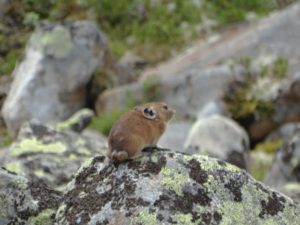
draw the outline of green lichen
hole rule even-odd
[[[40,178],[45,176],[45,174],[43,170],[35,170],[34,173],[35,176]]]
[[[34,217],[30,217],[28,220],[31,225],[52,225],[53,223],[52,216],[54,215],[55,211],[54,209],[46,209],[38,214],[38,215]]]
[[[157,225],[159,224],[157,220],[156,215],[155,213],[151,213],[144,211],[142,212],[140,212],[138,216],[132,219],[134,220],[131,221],[131,225]]]
[[[185,161],[189,161],[193,159],[197,160],[200,164],[201,168],[205,170],[205,171],[209,171],[216,170],[225,169],[232,172],[240,172],[240,169],[237,167],[229,163],[224,162],[224,166],[222,163],[222,165],[218,163],[212,158],[206,155],[201,155],[197,154],[192,156],[184,155],[183,157]]]
[[[21,162],[17,161],[8,163],[5,165],[6,169],[12,172],[14,172],[18,174],[19,174],[23,171],[23,167]]]
[[[81,191],[78,195],[79,198],[84,198],[86,195],[87,197],[87,193],[83,191]]]
[[[15,156],[19,156],[25,154],[43,153],[47,153],[60,154],[64,153],[67,149],[66,145],[61,142],[48,143],[44,143],[40,140],[39,140],[34,137],[35,138],[21,140],[20,143],[17,143],[12,146],[11,151],[12,155]]]
[[[162,181],[162,185],[174,191],[175,191],[176,194],[181,196],[182,194],[182,189],[183,185],[190,181],[189,176],[181,174],[179,169],[178,167],[175,169],[171,169],[166,167],[162,169],[160,173],[163,177],[161,183]]]
[[[41,51],[59,58],[63,58],[69,55],[70,52],[73,46],[70,31],[62,26],[56,26],[54,29],[48,32],[42,33],[34,33],[31,39],[32,44],[36,45],[37,48]]]
[[[174,220],[178,222],[178,224],[183,225],[195,225],[199,224],[198,221],[194,222],[192,222],[192,215],[190,214],[181,214],[176,216],[176,220]]]
[[[92,110],[88,109],[82,109],[76,113],[68,119],[58,124],[57,124],[56,128],[59,130],[67,130],[72,129],[73,126],[81,123],[82,118],[86,118],[94,116]]]
[[[79,175],[81,172],[92,164],[94,158],[92,157],[88,159],[83,162],[78,170],[75,175],[75,177]]]

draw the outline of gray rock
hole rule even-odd
[[[10,1],[6,0],[0,0],[0,19],[2,19],[8,10],[10,6]]]
[[[291,139],[284,144],[282,148],[277,151],[273,164],[271,169],[267,175],[264,181],[267,184],[271,186],[279,189],[287,183],[290,182],[300,182],[300,135],[298,131]]]
[[[93,156],[105,154],[106,148],[106,143],[105,139],[94,139],[89,136],[87,137],[71,130],[67,129],[69,123],[70,127],[72,127],[76,124],[81,124],[75,120],[86,117],[79,115],[84,115],[89,111],[83,110],[82,114],[78,113],[68,121],[58,125],[55,127],[48,126],[37,123],[32,123],[24,125],[21,129],[17,139],[4,153],[4,157],[0,159],[0,165],[4,166],[8,169],[35,181],[42,181],[51,187],[60,189],[67,183],[70,181],[73,175],[84,161]]]
[[[66,24],[53,24],[46,22],[39,25],[31,37],[27,45],[24,59],[15,70],[13,75],[14,79],[10,91],[2,109],[2,113],[9,131],[11,135],[15,136],[24,121],[29,121],[36,120],[43,123],[58,122],[67,118],[79,109],[84,106],[86,99],[86,92],[87,85],[96,69],[109,67],[115,72],[111,74],[112,79],[121,83],[127,79],[125,70],[122,71],[122,76],[119,76],[123,67],[118,66],[109,52],[104,34],[100,31],[94,23],[86,21],[77,21],[77,22]]]
[[[209,117],[199,118],[195,123],[190,130],[184,146],[186,150],[186,153],[193,154],[197,153],[204,154],[221,159],[236,165],[242,168],[247,168],[248,155],[249,145],[249,139],[247,134],[244,129],[232,120],[223,116],[218,115],[214,115]]]
[[[66,192],[65,197],[56,214],[56,224],[83,224],[94,225],[98,224],[121,225],[153,224],[157,225],[162,224],[242,224],[257,225],[270,224],[287,225],[300,223],[300,208],[289,198],[267,187],[251,178],[245,171],[225,162],[203,156],[191,156],[155,148],[154,152],[148,152],[138,159],[115,165],[107,161],[102,157],[97,157],[79,171]]]
[[[184,121],[178,122],[173,122],[171,121],[168,126],[165,132],[160,139],[158,143],[158,146],[164,148],[171,149],[175,151],[182,151],[184,147],[183,144],[187,137],[188,132],[190,129],[192,125],[190,122],[182,122]]]
[[[156,98],[150,100],[162,100],[166,102],[176,109],[176,114],[180,117],[187,117],[194,118],[207,102],[216,101],[223,95],[223,93],[226,88],[229,81],[242,79],[245,71],[243,67],[239,66],[232,68],[228,64],[222,65],[212,68],[200,71],[198,70],[193,70],[186,74],[182,74],[182,76],[166,77],[149,78],[149,80],[141,81],[129,85],[125,85],[121,87],[108,90],[99,96],[97,103],[97,111],[107,113],[112,112],[113,110],[125,108],[129,98],[139,102],[149,99],[149,93],[151,98]],[[153,82],[153,81],[157,82],[152,86],[157,88],[157,93],[149,92],[146,87],[148,83]]]
[[[53,224],[53,219],[52,215],[54,214],[63,194],[61,193],[50,189],[42,183],[38,182],[30,182],[25,178],[10,172],[4,169],[0,168],[0,224],[36,224],[37,221],[43,222],[44,225]]]

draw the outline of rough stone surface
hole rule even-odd
[[[93,156],[105,154],[106,144],[105,139],[94,139],[67,129],[67,127],[78,129],[82,123],[76,122],[76,118],[81,122],[80,118],[86,119],[85,115],[90,111],[83,110],[67,121],[57,125],[57,127],[48,126],[37,123],[31,123],[23,126],[16,141],[12,144],[10,148],[5,151],[4,157],[0,159],[0,165],[4,166],[8,169],[22,175],[26,176],[32,180],[43,181],[49,186],[57,188],[62,188],[66,183],[70,181],[73,175],[84,161]],[[74,125],[79,124],[78,127]]]
[[[92,76],[96,69],[110,68],[113,72],[111,74],[113,80],[117,83],[124,83],[126,79],[128,80],[124,67],[116,66],[116,62],[109,52],[104,34],[100,31],[94,23],[86,21],[78,21],[73,23],[59,24],[54,24],[46,22],[40,24],[32,35],[27,45],[24,59],[15,70],[13,75],[14,79],[10,91],[2,109],[2,113],[9,131],[11,135],[16,135],[20,127],[24,121],[36,120],[43,123],[56,122],[66,119],[85,104],[87,92],[87,86],[90,81]]]
[[[282,148],[277,151],[272,167],[270,171],[267,175],[264,181],[267,184],[271,186],[279,189],[287,183],[290,182],[300,182],[300,134],[298,131],[291,139],[284,144]]]
[[[232,120],[223,116],[218,115],[214,115],[209,117],[199,118],[192,127],[189,132],[188,136],[184,145],[186,153],[191,154],[199,153],[204,154],[221,159],[236,165],[242,168],[247,168],[248,155],[249,145],[249,139],[247,134],[244,129]]]
[[[276,224],[295,225],[300,223],[300,208],[289,198],[272,190],[251,178],[246,172],[230,164],[204,156],[190,156],[160,149],[153,149],[143,154],[141,158],[120,164],[115,164],[105,161],[105,157],[96,157],[78,172],[65,194],[64,200],[61,204],[56,214],[56,224],[86,224],[91,225],[102,224],[135,225],[142,224],[146,225],[173,224],[240,224],[251,225]]]
[[[10,172],[0,167],[0,224],[45,224],[53,224],[53,215],[62,197],[62,193],[50,189],[44,184],[40,182],[31,182],[23,177]],[[44,223],[34,223],[34,221],[39,221]],[[42,217],[45,221],[41,221]]]

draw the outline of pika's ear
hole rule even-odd
[[[157,114],[155,110],[151,108],[146,107],[145,109],[144,107],[143,113],[144,117],[148,119],[151,119],[152,120],[156,118]]]

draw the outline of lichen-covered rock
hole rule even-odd
[[[217,115],[212,116],[199,118],[190,130],[184,146],[186,150],[186,153],[193,154],[197,153],[204,154],[224,160],[240,167],[241,168],[247,168],[248,155],[249,145],[249,139],[247,134],[244,129],[232,120],[223,116]]]
[[[3,106],[2,113],[9,131],[11,135],[15,136],[24,121],[37,120],[43,123],[58,122],[67,118],[79,109],[84,106],[87,96],[87,87],[90,83],[93,74],[97,70],[111,69],[110,75],[115,84],[124,82],[130,80],[130,75],[126,71],[125,66],[120,66],[112,56],[108,48],[105,36],[97,27],[94,23],[87,21],[77,21],[73,23],[56,24],[56,23],[44,22],[40,24],[32,35],[27,45],[24,59],[14,71],[14,79],[9,93]]]
[[[36,225],[41,224],[45,225],[49,224],[53,224],[53,216],[60,201],[62,196],[60,192],[49,189],[45,184],[38,182],[30,182],[25,178],[0,168],[0,224],[34,224]],[[41,221],[43,223],[37,223],[37,221]]]
[[[59,124],[55,127],[48,126],[37,123],[31,123],[23,126],[20,131],[18,138],[5,153],[3,158],[0,161],[0,165],[4,166],[8,169],[22,175],[28,177],[33,180],[42,180],[48,185],[52,187],[57,187],[62,186],[71,180],[73,173],[77,171],[82,162],[95,155],[103,155],[106,144],[105,140],[93,139],[80,134],[69,129],[66,127],[74,128],[77,130],[84,127],[82,123],[87,119],[88,111],[84,110],[81,114],[76,114],[75,117],[66,122]]]
[[[271,170],[267,174],[264,182],[269,185],[276,188],[280,189],[284,185],[289,182],[300,182],[300,135],[298,131],[291,139],[284,144],[282,148],[277,151],[275,157]]]
[[[146,152],[138,159],[118,164],[114,164],[108,161],[103,157],[96,157],[87,165],[80,170],[70,184],[63,201],[56,213],[56,224],[83,224],[94,225],[98,224],[105,225],[131,225],[188,224],[228,224],[263,225],[267,224],[294,225],[300,224],[300,207],[287,197],[270,189],[252,178],[243,170],[219,160],[199,155],[190,156],[156,148],[154,152]]]

